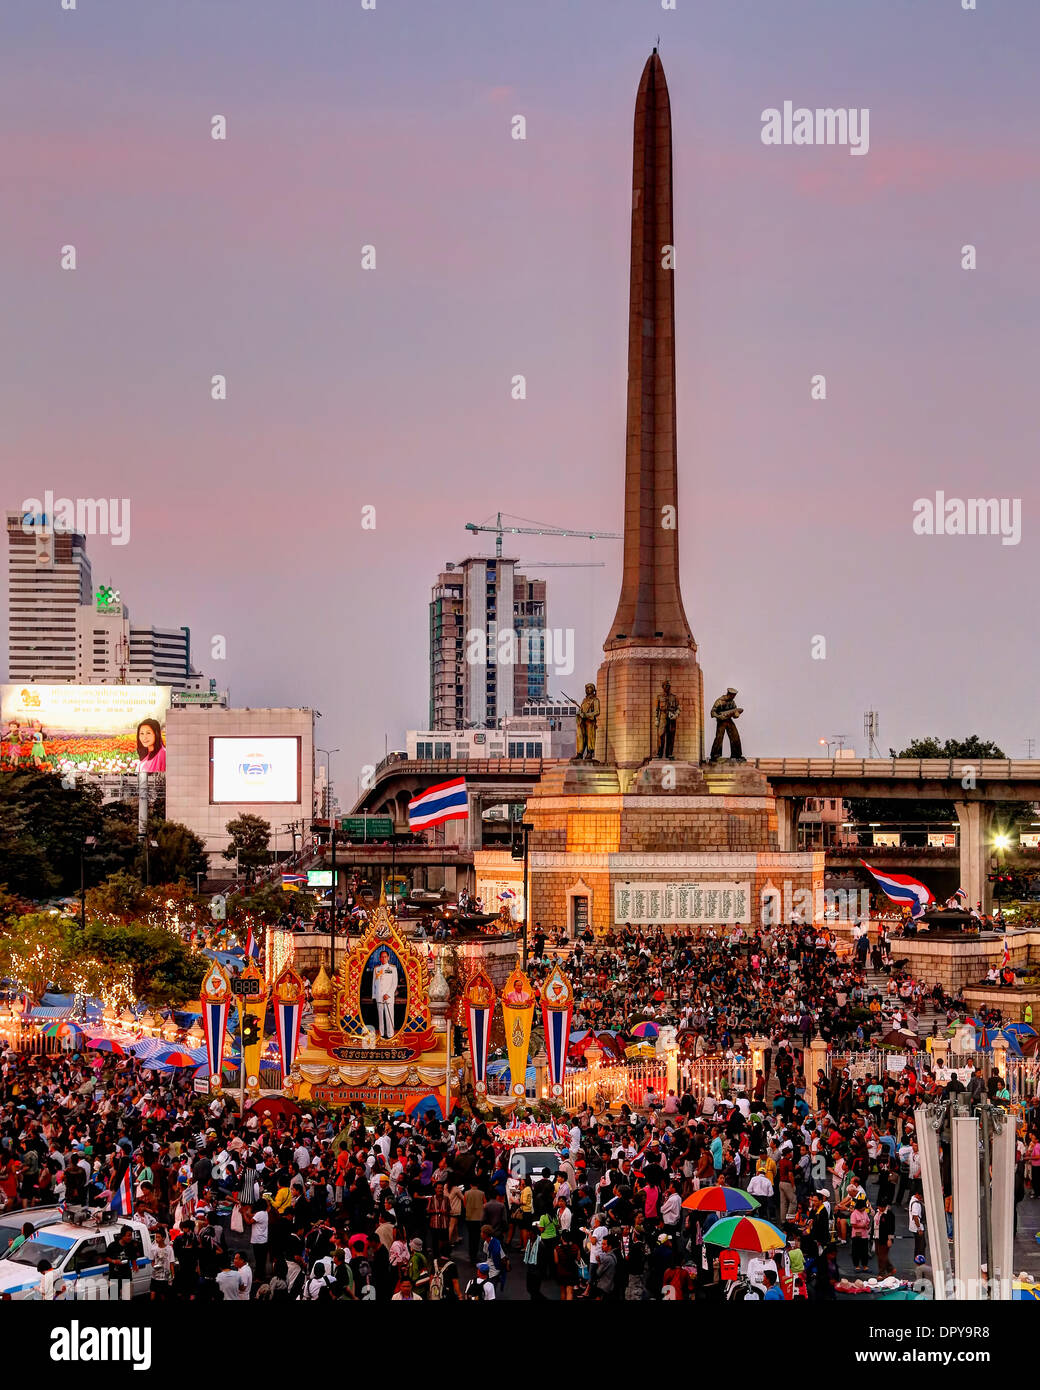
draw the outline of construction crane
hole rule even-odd
[[[534,522],[524,526],[504,526],[502,522],[502,513],[498,512],[495,525],[466,523],[464,528],[473,533],[487,532],[496,534],[496,558],[502,558],[502,543],[504,534],[531,534],[558,537],[575,537],[593,540],[600,539],[622,539],[621,534],[604,531],[588,531],[554,527],[545,524]],[[517,517],[516,520],[523,521],[527,519]]]

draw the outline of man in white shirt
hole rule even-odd
[[[294,1162],[299,1173],[305,1173],[311,1162],[311,1155],[306,1145],[301,1142],[294,1152]]]
[[[760,1254],[750,1256],[747,1268],[747,1278],[752,1285],[764,1291],[766,1287],[764,1275],[766,1270],[772,1270],[774,1274],[778,1274],[776,1260],[770,1256],[764,1256]]]

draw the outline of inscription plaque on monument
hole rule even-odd
[[[671,925],[733,925],[750,923],[750,882],[711,882],[679,881],[670,882],[615,885],[615,917],[616,924]]]

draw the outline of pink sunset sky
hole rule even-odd
[[[5,128],[2,468],[4,509],[41,494],[131,498],[131,543],[90,542],[95,579],[119,587],[136,621],[191,628],[195,663],[244,705],[314,705],[343,803],[353,801],[356,776],[428,719],[428,589],[443,563],[480,550],[462,528],[499,510],[568,527],[621,529],[632,114],[638,77],[657,35],[671,93],[674,138],[680,521],[684,595],[711,698],[731,683],[740,689],[746,754],[803,756],[840,731],[863,753],[862,711],[879,709],[884,751],[921,734],[990,736],[1018,757],[1035,735],[1040,656],[1027,627],[1036,590],[1036,331],[1040,271],[1040,165],[1034,107],[1040,9],[1030,0],[962,11],[958,0],[678,2],[674,13],[653,0],[379,0],[373,12],[353,0],[81,0],[78,10],[16,0],[5,17],[0,102]],[[594,674],[619,591],[620,543],[524,539],[507,550],[531,561],[601,559],[604,569],[550,569],[549,624],[576,630],[576,671],[549,684],[576,694]],[[915,536],[912,503],[935,494],[1021,498],[1022,540]],[[870,108],[870,150],[763,146],[761,113],[784,104]],[[212,374],[227,375],[228,401],[210,400]],[[77,246],[76,272],[59,270],[60,247]],[[812,374],[826,374],[827,401],[810,400]],[[978,270],[961,270],[962,244],[977,246]],[[227,141],[210,140],[211,116],[227,117]],[[527,400],[510,399],[513,374],[527,377]],[[227,638],[226,661],[209,659],[215,634]],[[526,141],[509,138],[514,114],[526,117]],[[377,269],[361,269],[362,245],[376,246]],[[827,660],[811,659],[813,636],[827,637]],[[376,530],[361,530],[363,506],[376,507]]]

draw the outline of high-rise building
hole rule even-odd
[[[10,511],[7,515],[9,595],[8,681],[14,682],[98,684],[160,684],[182,690],[202,688],[203,676],[192,667],[189,629],[134,625],[119,592],[105,585],[94,592],[85,536],[45,517]]]
[[[77,680],[77,612],[81,605],[90,603],[92,595],[91,568],[84,535],[52,526],[48,517],[9,511],[6,516],[8,544],[8,680],[58,683]]]
[[[430,730],[494,727],[520,709],[526,701],[546,697],[545,631],[546,627],[546,581],[529,579],[516,570],[516,559],[477,556],[446,565],[432,589],[430,605]]]

